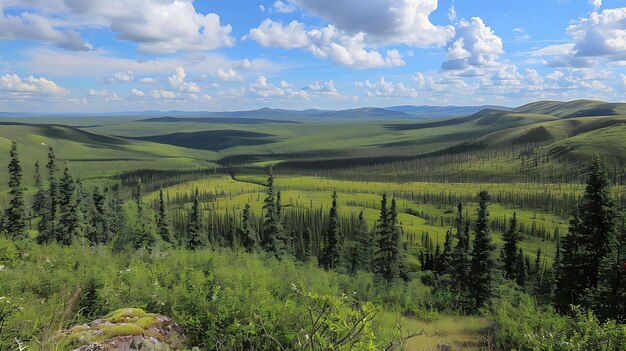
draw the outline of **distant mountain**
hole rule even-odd
[[[512,108],[501,106],[492,105],[472,106],[428,106],[426,105],[422,106],[404,105],[402,106],[396,106],[386,107],[385,110],[396,111],[402,112],[415,117],[424,118],[436,118],[455,117],[471,115],[482,110],[487,109],[509,110]]]
[[[294,110],[263,108],[255,110],[210,112],[206,111],[157,111],[153,110],[104,113],[18,113],[0,112],[0,117],[14,118],[33,117],[97,117],[101,116],[124,117],[145,117],[149,118],[172,117],[199,118],[248,118],[280,120],[289,119],[319,118],[328,119],[421,119],[467,116],[486,108],[497,108],[506,111],[510,108],[498,106],[406,106],[395,106],[384,108],[369,107],[341,110],[320,110],[316,109]]]

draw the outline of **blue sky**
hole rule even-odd
[[[626,91],[626,9],[624,0],[439,0],[293,0],[271,1],[230,0],[0,0],[0,111],[71,112],[166,110],[234,110],[267,107],[297,109],[315,108],[336,109],[366,106],[415,105],[472,105],[493,104],[513,106],[536,100],[569,100],[581,98],[621,101]]]

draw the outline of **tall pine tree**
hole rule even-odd
[[[242,215],[242,221],[241,226],[239,229],[239,235],[242,245],[247,252],[256,252],[259,246],[259,241],[258,234],[253,225],[253,220],[251,210],[251,206],[248,204],[245,205]]]
[[[196,187],[193,197],[193,202],[191,211],[189,214],[186,237],[186,247],[191,250],[200,249],[207,246],[207,240],[203,222],[203,212],[199,197],[199,192]]]
[[[35,195],[34,195],[31,209],[34,216],[40,220],[41,220],[44,214],[46,201],[46,193],[44,189],[43,184],[41,173],[40,165],[39,161],[36,161],[35,165],[34,184],[36,191]]]
[[[159,235],[163,241],[171,245],[175,245],[175,241],[173,237],[170,223],[167,214],[167,210],[163,192],[163,189],[161,188],[159,193],[158,206],[158,211],[156,223],[157,225],[157,230]]]
[[[267,183],[266,197],[264,201],[264,212],[265,212],[262,230],[262,248],[269,254],[279,258],[283,256],[287,253],[288,249],[287,243],[288,239],[285,234],[283,226],[282,209],[280,198],[274,186],[274,176],[273,171],[270,167]]]
[[[367,223],[364,217],[364,211],[361,210],[358,217],[354,235],[357,240],[357,243],[355,249],[354,257],[355,264],[354,271],[359,270],[367,271],[368,272],[372,270],[372,266],[375,242],[371,232],[368,229]]]
[[[489,196],[486,191],[481,191],[478,195],[478,205],[477,216],[474,228],[475,233],[471,256],[471,261],[469,287],[471,295],[475,302],[475,307],[478,308],[482,306],[492,297],[495,279],[497,264],[494,256],[495,246],[492,240],[489,228],[488,215],[488,204]]]
[[[58,206],[58,199],[59,195],[58,186],[58,181],[56,175],[57,169],[56,160],[56,156],[52,147],[49,147],[48,152],[48,161],[46,165],[48,173],[48,192],[46,198],[45,208],[43,216],[39,224],[39,234],[37,240],[40,244],[52,242],[57,236]]]
[[[400,245],[401,230],[398,225],[397,218],[397,209],[395,199],[392,200],[391,207],[387,210],[387,197],[384,193],[381,202],[381,210],[376,229],[377,241],[377,248],[374,259],[374,272],[378,278],[382,279],[389,282],[401,277],[405,277],[405,271],[404,254]]]
[[[601,271],[601,264],[611,256],[612,246],[616,239],[615,221],[616,217],[615,205],[609,194],[610,186],[606,172],[602,167],[599,157],[595,156],[593,160],[588,174],[585,192],[571,218],[567,236],[563,238],[560,248],[560,261],[556,278],[557,287],[555,295],[555,305],[561,312],[568,312],[570,305],[584,305],[589,307],[589,299],[585,299],[585,295],[597,289]]]
[[[24,188],[22,182],[23,175],[17,148],[17,142],[13,141],[10,151],[10,160],[8,165],[9,179],[9,192],[10,198],[9,205],[5,211],[3,225],[9,237],[15,239],[22,239],[26,238],[26,234],[27,222],[25,205],[24,200]]]
[[[453,249],[451,266],[449,272],[456,291],[463,291],[467,288],[469,276],[469,270],[471,258],[470,253],[470,242],[469,221],[464,219],[463,212],[463,207],[461,203],[459,203],[457,208],[456,227],[456,245]]]
[[[333,192],[332,199],[332,205],[330,210],[328,222],[324,237],[324,246],[319,259],[319,265],[323,268],[327,270],[340,268],[343,263],[344,255],[343,238],[339,226],[339,220],[337,208],[337,196],[336,192]]]
[[[515,212],[509,221],[509,226],[507,230],[503,235],[504,244],[501,253],[501,257],[503,265],[504,276],[508,279],[515,280],[518,270],[516,266],[517,260],[518,243],[521,237]]]
[[[70,174],[69,168],[66,167],[59,184],[59,223],[57,232],[56,241],[62,245],[70,246],[74,238],[78,238],[83,236],[82,229],[83,218],[80,209],[80,204],[77,198],[75,179]]]

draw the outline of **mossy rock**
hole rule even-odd
[[[112,351],[133,350],[156,351],[171,351],[184,349],[184,339],[182,335],[182,329],[175,324],[170,318],[162,315],[147,313],[140,309],[128,308],[115,311],[102,318],[87,324],[78,325],[58,333],[56,345],[60,345],[59,350],[88,351]]]

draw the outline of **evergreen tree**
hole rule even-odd
[[[436,267],[435,271],[440,274],[448,273],[452,266],[453,262],[452,249],[453,251],[452,244],[452,233],[448,230],[446,233],[443,249],[440,254],[436,254],[437,257],[436,262]]]
[[[251,210],[251,206],[248,204],[245,205],[242,216],[242,223],[239,229],[239,235],[242,245],[247,252],[253,252],[257,250],[259,245],[258,233],[256,231],[253,226],[253,220]]]
[[[132,232],[131,241],[133,249],[138,250],[144,249],[151,251],[156,242],[156,235],[152,220],[153,219],[148,212],[143,202],[143,186],[140,178],[137,178],[136,183],[136,187],[134,193],[134,197],[136,208],[136,222]]]
[[[489,216],[487,203],[489,199],[489,194],[485,191],[481,191],[478,195],[478,200],[479,206],[477,212],[477,217],[474,229],[475,233],[472,251],[470,274],[470,282],[469,286],[471,295],[475,302],[477,308],[481,307],[492,296],[495,278],[497,264],[494,255],[495,248],[489,230],[488,216]]]
[[[266,190],[267,196],[264,202],[264,209],[265,213],[263,225],[263,230],[262,247],[266,252],[279,258],[286,254],[287,250],[286,242],[289,241],[285,234],[282,221],[282,210],[280,198],[277,194],[274,185],[274,177],[272,169],[270,167],[267,183],[268,183],[267,192]]]
[[[87,237],[92,245],[107,244],[110,240],[112,236],[110,219],[111,215],[117,213],[114,211],[110,211],[107,199],[107,192],[102,192],[99,187],[94,187],[92,191],[91,198],[86,199],[90,202],[89,210],[90,226],[87,232]],[[122,212],[121,205],[118,211]]]
[[[322,250],[319,261],[319,266],[327,270],[340,268],[343,263],[344,256],[343,239],[339,226],[339,221],[337,207],[337,196],[336,192],[333,192],[332,199],[332,205],[330,210],[328,224],[324,236],[324,247]]]
[[[9,206],[6,208],[3,222],[3,226],[10,238],[17,239],[22,239],[26,238],[26,234],[27,222],[25,205],[24,200],[24,188],[22,182],[23,176],[17,149],[17,143],[13,140],[10,152],[10,160],[8,165],[9,179],[9,193],[10,197]]]
[[[384,193],[381,202],[381,210],[376,229],[377,241],[377,248],[374,259],[374,272],[378,278],[390,282],[404,275],[405,266],[403,252],[401,252],[400,241],[401,232],[398,226],[396,202],[392,199],[391,207],[387,210],[387,197]]]
[[[59,207],[60,211],[59,216],[59,220],[56,241],[62,245],[70,246],[75,237],[82,237],[82,222],[83,220],[79,202],[77,198],[75,179],[70,174],[69,168],[66,167],[59,184]]]
[[[46,197],[46,201],[44,213],[42,219],[39,224],[39,235],[36,240],[41,244],[45,243],[49,243],[57,237],[58,205],[58,182],[56,176],[57,169],[56,162],[56,158],[53,147],[49,147],[48,152],[48,162],[46,166],[48,173],[48,193]]]
[[[44,189],[41,174],[40,165],[39,161],[36,161],[35,166],[34,183],[36,190],[36,192],[33,198],[33,203],[31,208],[34,216],[41,220],[44,214],[46,201],[46,193]]]
[[[163,189],[161,188],[159,193],[157,221],[156,222],[159,235],[163,241],[169,244],[174,245],[175,241],[173,237],[171,228],[169,220],[167,216],[167,210],[165,202],[163,193]]]
[[[556,282],[555,304],[558,310],[565,312],[570,311],[570,305],[589,305],[585,300],[585,294],[598,288],[598,283],[600,275],[600,266],[611,254],[611,248],[615,238],[615,205],[610,197],[608,176],[601,166],[599,157],[595,156],[588,175],[585,192],[571,217],[567,236],[563,238],[560,248],[559,266],[557,271]]]
[[[504,276],[508,279],[515,280],[518,271],[517,262],[518,241],[522,238],[518,226],[517,217],[515,212],[509,221],[509,228],[503,235],[504,243],[501,254],[503,265]]]
[[[618,236],[611,241],[610,246],[610,254],[601,262],[598,287],[589,291],[587,300],[601,320],[614,319],[619,323],[626,323],[626,227],[623,221]]]
[[[203,212],[199,197],[199,192],[196,187],[193,198],[193,203],[191,211],[189,217],[187,228],[187,234],[186,247],[191,250],[200,249],[206,247],[207,243],[207,239],[204,231],[203,220]]]
[[[455,287],[459,291],[465,291],[468,284],[469,270],[471,258],[470,255],[470,244],[469,221],[463,218],[463,207],[461,203],[459,203],[457,208],[456,229],[456,237],[457,241],[452,254],[452,261],[450,269],[450,274]]]
[[[358,217],[354,235],[357,240],[354,256],[355,264],[354,270],[371,271],[375,244],[373,238],[372,234],[368,229],[367,223],[364,217],[364,211],[361,210]]]
[[[304,231],[302,235],[303,249],[303,261],[307,261],[313,256],[312,249],[312,234],[311,229],[307,227]]]

